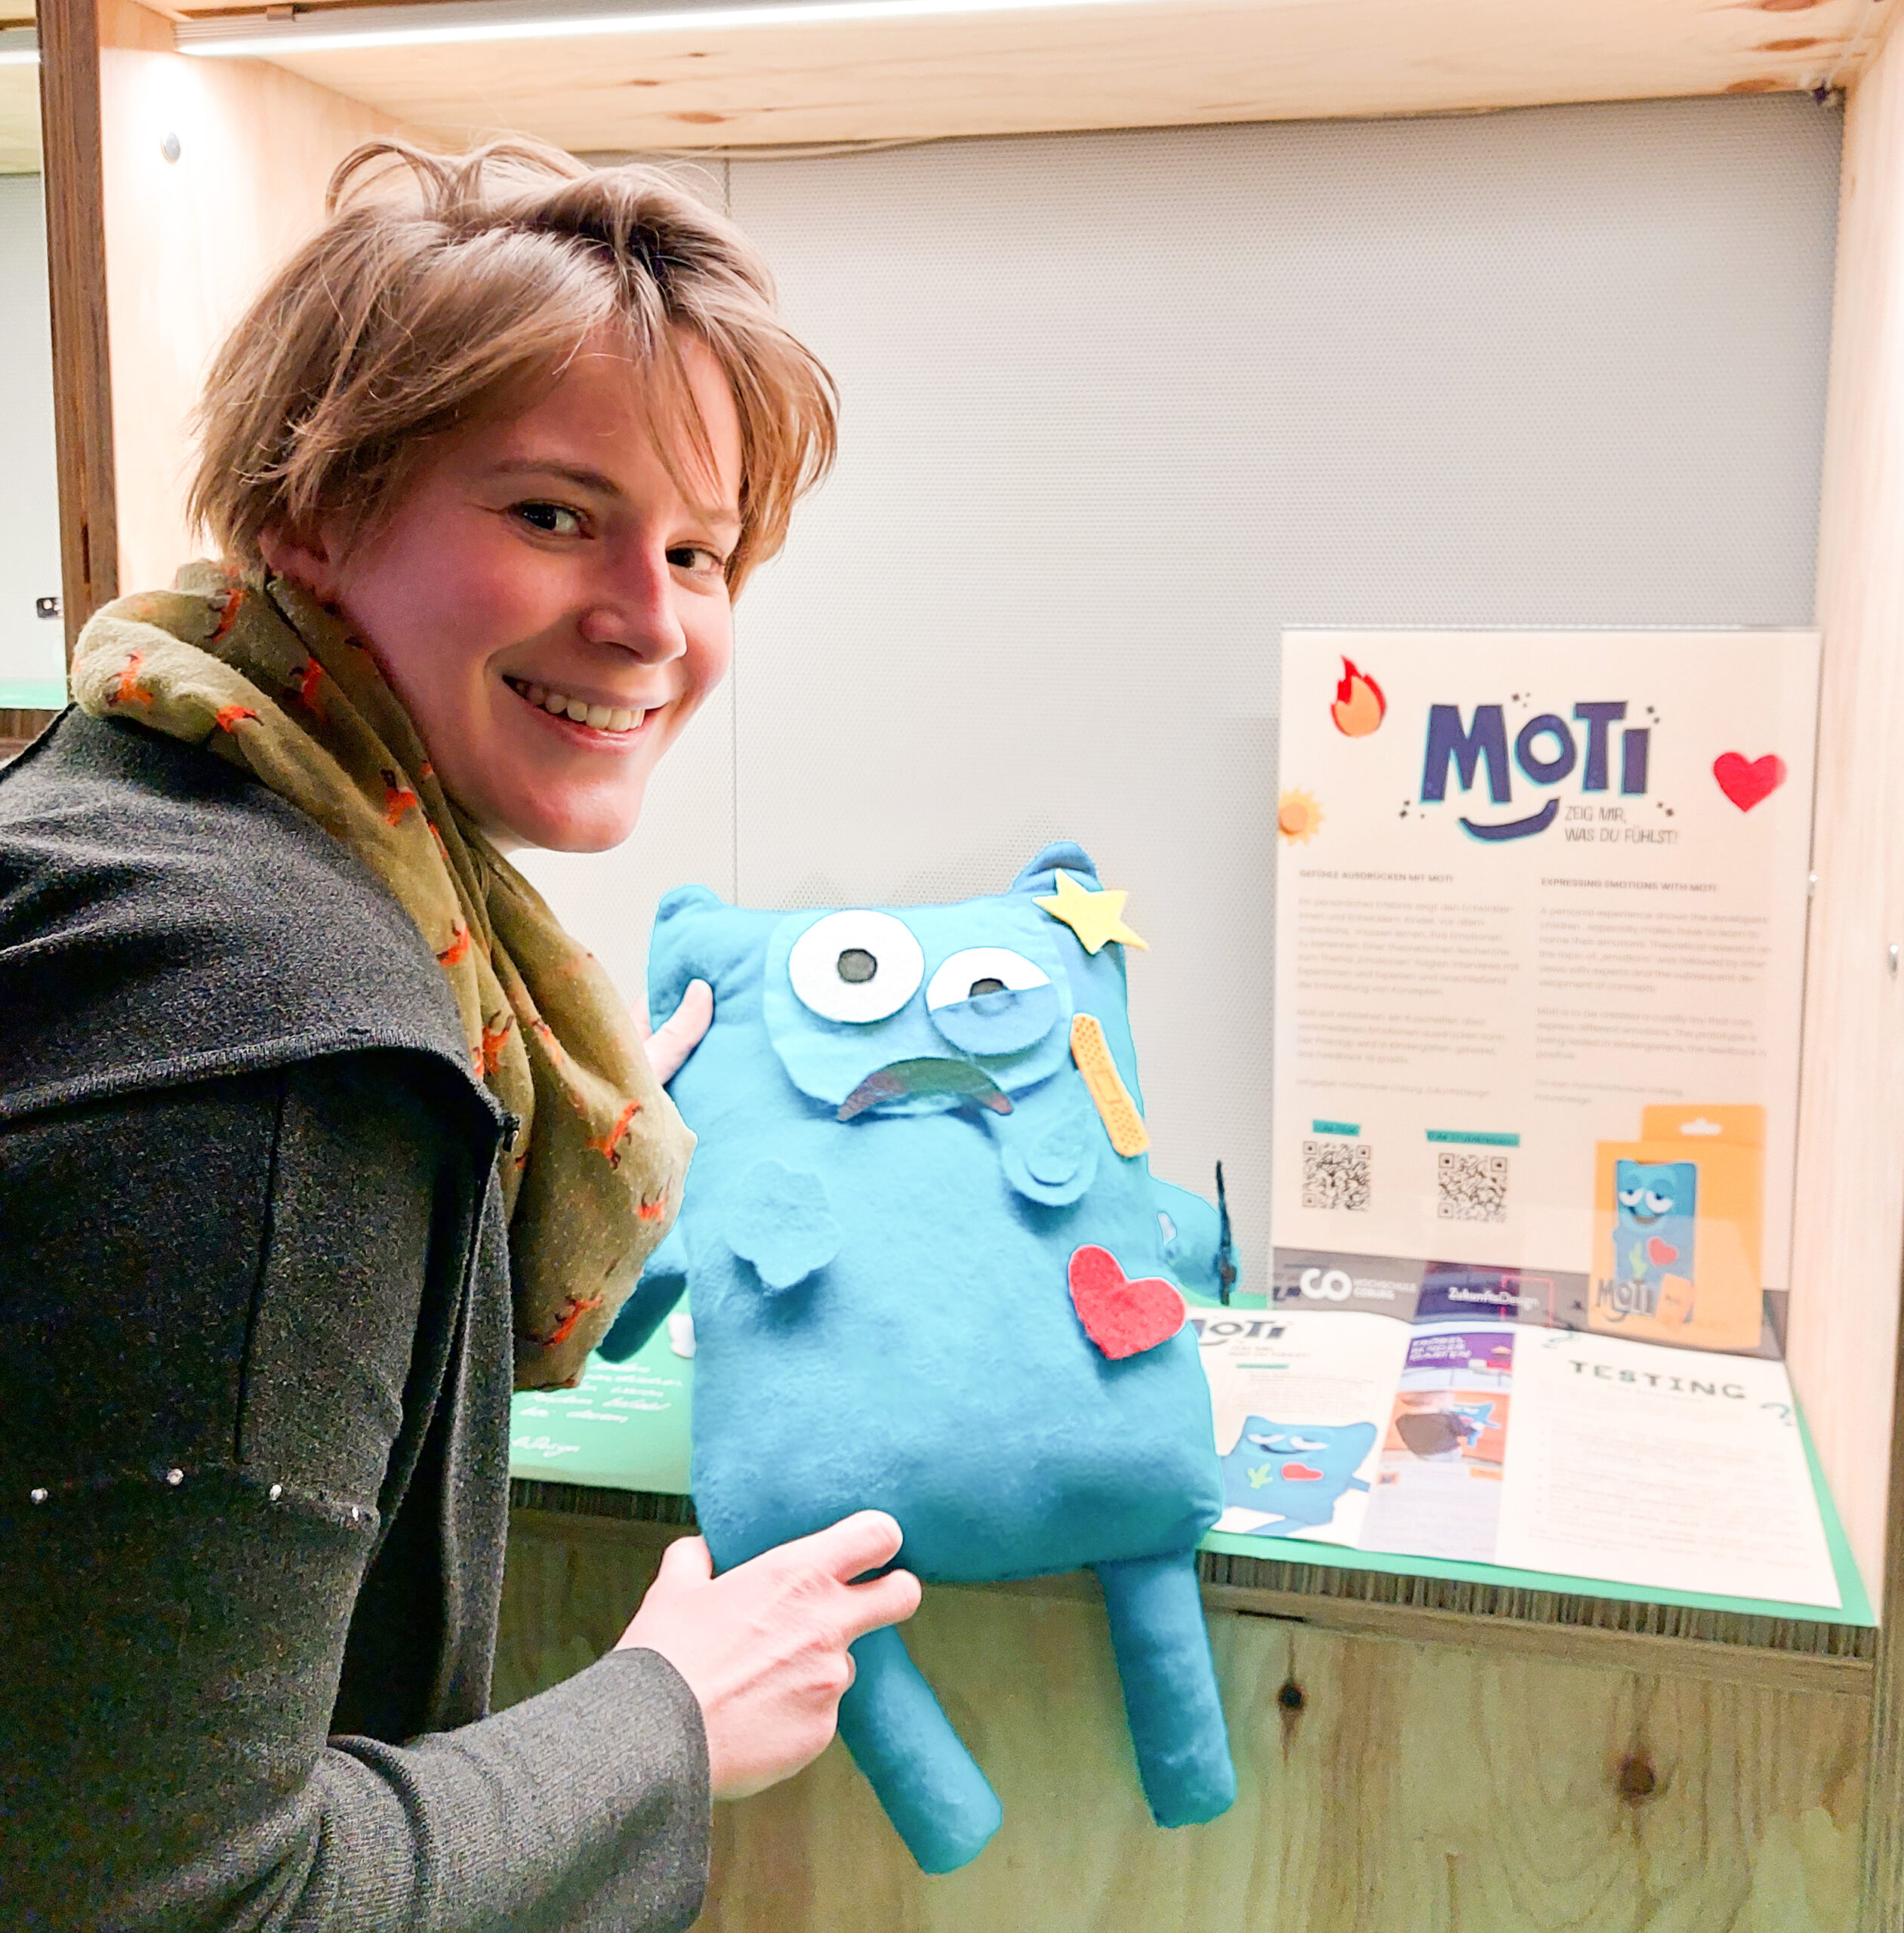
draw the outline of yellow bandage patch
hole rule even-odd
[[[1145,1152],[1150,1145],[1147,1131],[1136,1105],[1120,1079],[1099,1021],[1089,1013],[1077,1013],[1073,1017],[1070,1035],[1073,1057],[1107,1130],[1114,1149],[1122,1157],[1132,1158]]]

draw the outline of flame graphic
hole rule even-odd
[[[1331,707],[1331,716],[1338,731],[1352,738],[1369,735],[1377,729],[1385,716],[1385,701],[1379,686],[1344,656],[1344,674],[1338,686],[1336,698]]]

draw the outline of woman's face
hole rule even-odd
[[[723,567],[740,534],[741,431],[734,399],[716,360],[698,339],[682,338],[683,357],[717,473],[705,476],[679,430],[667,430],[686,494],[656,452],[640,374],[604,341],[581,355],[546,397],[524,413],[448,439],[415,476],[391,515],[347,551],[333,544],[334,529],[298,543],[270,532],[260,542],[266,562],[342,611],[405,705],[446,790],[501,844],[590,852],[618,845],[634,828],[652,766],[729,667],[732,616]]]

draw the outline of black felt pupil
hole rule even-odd
[[[872,980],[877,971],[877,962],[874,955],[863,948],[852,948],[843,951],[837,957],[836,970],[840,979],[849,984],[862,984]]]
[[[1004,982],[995,977],[984,977],[972,982],[968,997],[974,998],[1006,991]]]

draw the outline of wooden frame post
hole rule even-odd
[[[79,630],[94,610],[118,594],[118,545],[109,323],[106,290],[106,241],[99,19],[97,0],[39,0],[40,82],[63,615],[69,658]]]

